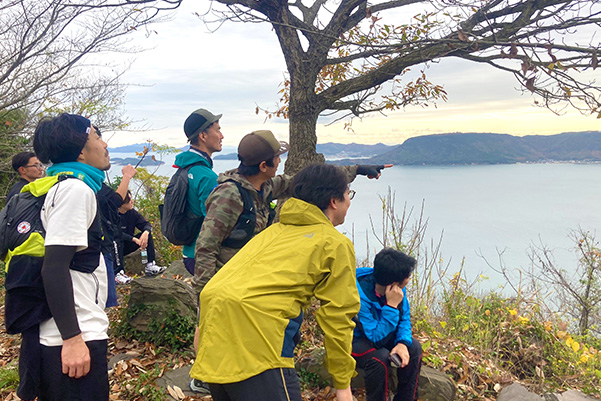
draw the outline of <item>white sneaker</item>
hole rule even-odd
[[[153,261],[154,262],[150,262],[146,265],[145,272],[146,275],[156,275],[161,273],[166,270],[166,267],[155,265],[157,264]]]
[[[211,394],[209,389],[208,384],[200,380],[194,379],[192,379],[189,385],[190,389],[195,393],[206,394]]]
[[[115,276],[115,280],[116,284],[127,284],[131,282],[132,278],[126,275],[123,271],[119,271]]]

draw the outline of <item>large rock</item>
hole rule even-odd
[[[172,262],[170,266],[163,272],[163,276],[171,278],[174,276],[180,276],[185,279],[192,277],[192,276],[184,266],[183,260],[177,260]]]
[[[143,277],[132,280],[131,284],[130,297],[128,305],[128,321],[131,326],[136,329],[143,332],[148,331],[148,327],[152,320],[161,321],[168,316],[170,312],[175,311],[180,317],[187,317],[196,318],[196,300],[191,286],[182,280],[175,280],[170,278],[156,277]]]
[[[419,396],[421,401],[451,401],[455,399],[456,388],[454,383],[446,374],[426,366],[422,366],[419,384]],[[303,357],[296,365],[297,370],[303,369],[308,372],[318,375],[322,380],[331,382],[331,377],[327,371],[324,361],[325,355],[325,351],[322,347],[314,350],[308,355]],[[361,369],[357,369],[358,375],[352,379],[351,386],[354,388],[364,387],[364,371]],[[391,369],[391,376],[389,382],[391,391],[396,391],[397,375],[393,373],[395,369]]]
[[[544,394],[545,401],[597,401],[600,399],[588,396],[578,391],[574,390],[569,390],[563,393],[549,394]]]
[[[418,389],[420,399],[424,401],[450,401],[455,399],[456,388],[454,382],[449,377],[449,376],[435,369],[423,365],[420,374],[420,379]]]
[[[124,256],[124,270],[128,275],[145,276],[145,266],[141,260],[141,253],[140,249],[139,249],[129,254]]]
[[[497,401],[544,401],[544,398],[536,394],[529,392],[525,387],[518,383],[512,383],[512,384],[502,389],[497,398]]]
[[[516,382],[501,390],[497,399],[497,401],[591,401],[598,400],[598,398],[594,398],[586,395],[578,391],[571,390],[561,393],[552,393],[543,394],[542,396],[529,391],[526,387]]]

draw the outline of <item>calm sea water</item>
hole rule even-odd
[[[530,265],[529,247],[543,243],[554,252],[556,263],[569,271],[578,263],[573,242],[569,237],[570,231],[580,228],[601,234],[601,164],[521,164],[517,165],[427,167],[396,166],[385,171],[379,181],[358,177],[351,187],[357,191],[344,224],[338,229],[354,240],[358,261],[373,256],[382,246],[376,237],[382,237],[382,199],[390,191],[394,193],[396,214],[400,215],[404,206],[417,218],[423,202],[424,216],[429,220],[425,238],[437,240],[443,234],[441,253],[444,262],[450,264],[450,271],[458,271],[463,261],[466,276],[471,279],[483,274],[490,278],[482,287],[494,288],[500,281],[500,276],[486,264],[484,257],[495,267],[499,267],[499,252],[503,253],[503,264],[514,273],[516,268],[526,268]],[[215,171],[222,172],[237,165],[236,161],[215,161]],[[156,173],[170,176],[174,171],[171,157]],[[113,166],[110,174],[120,174],[120,166]]]

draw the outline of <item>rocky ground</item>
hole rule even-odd
[[[420,386],[421,401],[467,400],[498,401],[586,401],[595,399],[577,391],[549,393],[537,395],[545,392],[539,383],[516,377],[495,364],[489,356],[468,345],[451,338],[434,338],[424,333],[415,333],[423,344],[436,342],[436,347],[428,347],[425,352],[426,360],[437,361],[436,365],[424,369]],[[193,361],[193,351],[189,346],[176,351],[168,347],[158,347],[152,344],[115,337],[114,324],[110,330],[109,351],[110,400],[136,401],[181,400],[187,401],[198,400],[210,401],[212,397],[192,393],[188,388],[189,378],[188,373]],[[322,362],[314,356],[321,345],[321,336],[314,319],[307,318],[304,324],[301,346],[297,349],[304,401],[322,401],[335,399],[335,392],[324,382],[325,376]],[[20,341],[19,337],[5,334],[3,317],[3,283],[0,283],[0,376],[0,398],[7,401],[18,400],[15,391],[15,377]],[[116,322],[123,316],[121,306],[108,311],[111,322]],[[119,286],[119,292],[122,303],[129,293],[131,285]],[[353,391],[357,401],[365,401],[364,391],[360,386]],[[577,384],[577,378],[565,378]],[[452,356],[461,354],[461,361]],[[181,275],[170,276],[179,279]],[[440,391],[443,387],[449,391]]]

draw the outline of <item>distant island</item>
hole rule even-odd
[[[355,162],[384,164],[391,163],[398,165],[454,165],[487,164],[536,163],[555,162],[601,162],[601,131],[587,131],[565,133],[554,135],[532,135],[520,137],[504,134],[480,133],[454,133],[431,135],[409,138],[401,145],[395,147],[389,151],[365,160],[351,158],[336,162],[342,164],[346,164]]]
[[[370,158],[387,152],[397,147],[397,145],[392,146],[379,143],[373,145],[350,143],[351,144],[328,143],[318,144],[317,145],[316,149],[318,153],[322,153],[326,159],[331,160],[347,158]],[[237,153],[230,153],[226,154],[214,154],[214,160],[238,160]]]
[[[110,157],[111,164],[118,165],[127,166],[125,165],[130,164],[134,166],[139,162],[139,158],[130,157],[124,158],[116,158]],[[157,166],[164,164],[164,162],[159,160],[155,161],[150,157],[146,157],[139,164],[140,167]]]
[[[327,143],[317,145],[317,151],[325,156],[326,160],[338,164],[363,163],[375,163],[379,164],[390,163],[398,165],[454,165],[571,162],[601,162],[601,131],[586,131],[584,132],[571,132],[554,135],[530,135],[521,137],[505,134],[481,133],[450,133],[429,135],[409,138],[403,144],[391,146],[380,143],[374,145]],[[214,154],[214,160],[237,160],[236,147],[224,147],[223,152]],[[136,144],[115,148],[108,148],[111,153],[131,153],[141,150],[145,144]],[[115,164],[136,164],[139,159],[135,157],[110,159]],[[148,166],[161,164],[164,162],[154,162],[148,155],[141,165]]]

